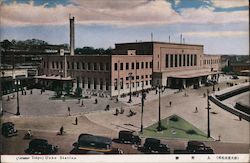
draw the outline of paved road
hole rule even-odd
[[[60,154],[69,154],[73,149],[73,148],[72,144],[77,141],[77,139],[79,135],[77,134],[70,134],[66,133],[66,134],[62,136],[58,136],[55,132],[43,132],[33,131],[34,138],[40,138],[47,139],[49,143],[50,143],[59,147],[58,152]],[[27,131],[21,130],[20,129],[18,135],[10,138],[6,138],[2,136],[0,136],[1,140],[0,141],[2,145],[0,148],[1,152],[1,154],[25,154],[25,149],[27,149],[30,140],[24,140],[23,137],[26,132]],[[248,148],[250,147],[246,144],[232,143],[210,142],[205,142],[205,144],[213,148],[215,153],[218,154],[227,154],[244,153],[248,153]],[[142,154],[141,152],[137,150],[137,148],[129,144],[121,144],[113,141],[112,146],[115,148],[120,148],[124,153],[125,154]],[[168,144],[171,150],[171,153],[173,153],[174,149],[184,150],[186,147],[186,141],[180,140],[166,140],[161,142],[165,144]],[[3,147],[9,147],[7,148],[1,148]]]

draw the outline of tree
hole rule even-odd
[[[6,39],[7,40],[3,40],[2,44],[1,42],[1,47],[5,49],[5,50],[10,48],[13,44],[8,40]]]
[[[82,89],[79,87],[78,86],[75,90],[75,96],[78,97],[82,97]]]
[[[222,71],[225,73],[231,72],[232,71],[231,67],[227,66],[226,66],[222,68]]]

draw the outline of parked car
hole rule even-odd
[[[14,127],[14,123],[10,122],[6,122],[2,124],[2,135],[4,135],[6,137],[16,136],[18,132]]]
[[[143,146],[143,150],[147,153],[149,152],[150,153],[170,153],[170,148],[166,147],[168,146],[164,144],[161,144],[160,140],[152,138],[146,138],[145,142]]]
[[[206,145],[202,142],[196,141],[189,141],[187,144],[186,150],[190,152],[190,153],[203,154],[212,154],[214,153],[212,148],[211,148],[207,146],[204,146]]]
[[[236,75],[234,75],[233,74],[232,79],[238,79],[240,78]]]
[[[127,131],[123,130],[119,132],[119,140],[123,143],[129,143],[139,145],[141,144],[141,140],[139,136],[133,134],[135,133],[131,131]]]
[[[111,152],[112,150],[112,140],[110,138],[101,136],[97,136],[89,134],[80,134],[78,138],[78,141],[73,144],[74,148],[78,150],[89,151],[93,151],[105,153],[106,152]]]
[[[205,84],[205,86],[213,86],[213,83],[210,81],[206,81]]]
[[[31,140],[29,144],[29,148],[25,150],[25,153],[30,154],[53,154],[57,153],[58,149],[58,147],[56,146],[54,146],[48,143],[48,141],[44,139],[35,139]]]

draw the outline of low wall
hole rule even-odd
[[[227,106],[229,105],[224,104],[218,99],[213,95],[211,95],[210,97],[209,95],[209,100],[210,100],[218,106],[227,111],[237,116],[240,116],[244,119],[248,121],[250,121],[250,116],[247,114],[241,111],[236,109],[233,107]]]
[[[215,95],[217,99],[220,99],[218,100],[222,101],[226,99],[242,93],[246,92],[250,90],[250,86],[249,85],[242,87],[241,87],[237,89],[218,95]]]

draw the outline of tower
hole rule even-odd
[[[70,24],[70,55],[74,55],[75,43],[75,36],[74,21],[74,17],[71,18],[71,16],[69,16]]]

